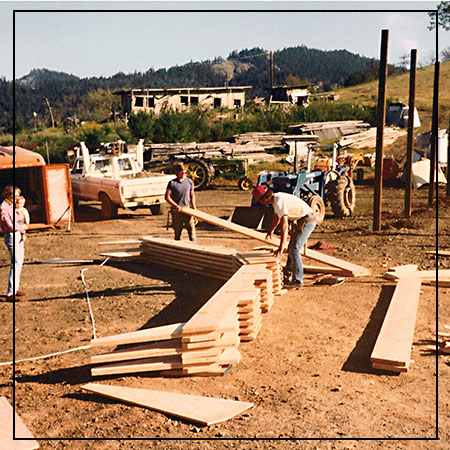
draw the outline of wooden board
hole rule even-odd
[[[259,232],[250,229],[216,217],[199,210],[187,207],[183,207],[182,212],[186,214],[228,230],[236,232],[250,238],[278,247],[280,242],[278,238],[274,237],[271,241],[265,239],[266,234]],[[332,266],[351,272],[353,276],[359,276],[370,275],[370,271],[365,268],[339,259],[310,249],[305,249],[305,256]]]
[[[109,336],[101,338],[91,339],[91,346],[93,347],[107,345],[119,345],[137,343],[148,342],[162,340],[167,340],[181,337],[181,331],[185,323],[177,323],[168,325],[140,330],[132,332]]]
[[[83,389],[101,395],[136,405],[146,407],[167,414],[185,419],[205,425],[210,425],[225,421],[239,414],[253,406],[253,403],[193,395],[126,387],[101,385],[94,383],[89,383],[81,387]]]
[[[450,256],[450,250],[438,250],[436,251],[427,251],[424,253],[428,254],[437,255],[439,257],[446,256]]]
[[[408,279],[415,278],[419,278],[423,280],[434,280],[438,277],[443,279],[450,278],[450,269],[438,270],[432,269],[434,270],[414,271],[389,271],[384,274],[384,277],[389,279],[410,278]]]
[[[419,278],[402,278],[398,282],[385,317],[372,353],[370,359],[372,363],[388,363],[400,366],[406,367],[410,360],[411,350],[413,339],[421,282]]]
[[[408,366],[400,366],[392,364],[382,363],[373,362],[372,364],[372,368],[380,370],[389,371],[397,373],[400,373],[407,372],[409,368]]]
[[[34,438],[34,437],[18,414],[14,410],[13,408],[5,397],[0,397],[0,448],[6,450],[31,450],[39,448],[39,444]],[[13,436],[13,427],[15,427],[15,436]],[[25,439],[27,440],[22,440],[21,438]]]

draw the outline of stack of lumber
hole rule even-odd
[[[214,247],[201,245],[190,241],[175,241],[170,239],[145,236],[141,238],[141,254],[148,262],[154,262],[174,268],[215,278],[227,280],[235,273],[237,269],[235,256],[237,252],[236,250],[223,247]]]
[[[421,284],[421,279],[417,277],[400,277],[397,284],[373,350],[370,358],[373,368],[383,370],[399,373],[408,371],[410,363],[412,345]]]
[[[269,311],[274,303],[274,296],[282,293],[280,264],[271,252],[266,250],[240,254],[236,250],[219,247],[209,247],[190,242],[183,242],[145,236],[141,240],[141,253],[145,260],[187,271],[226,280],[225,284],[186,322],[141,330],[92,340],[91,344],[93,348],[105,346],[120,346],[111,352],[95,355],[91,359],[91,363],[97,366],[90,371],[95,376],[157,371],[164,375],[211,375],[224,373],[231,364],[239,363],[240,357],[238,348],[240,341],[253,341],[262,327],[262,313]]]
[[[262,147],[269,149],[283,147],[282,140],[284,133],[280,132],[249,132],[233,136],[235,143],[243,145],[252,145]]]
[[[320,141],[328,139],[333,139],[367,130],[371,125],[360,120],[355,120],[353,121],[343,121],[323,122],[303,123],[289,126],[288,132],[292,134],[296,133],[301,134],[309,134],[318,136]]]
[[[174,157],[219,157],[232,154],[236,157],[247,157],[250,159],[264,159],[264,156],[270,156],[265,151],[284,147],[281,141],[282,133],[250,133],[236,136],[237,141],[233,143],[223,141],[202,143],[190,142],[192,143],[175,143],[149,144],[145,146],[147,153],[147,159],[146,164],[152,164],[165,163]]]
[[[354,134],[346,136],[340,139],[339,143],[341,147],[352,147],[353,149],[366,148],[375,148],[376,144],[376,127],[372,127],[366,131],[364,131]],[[395,142],[398,138],[406,134],[406,131],[395,127],[385,127],[384,130],[383,139],[384,145],[388,146]]]
[[[166,375],[221,374],[225,372],[230,365],[240,361],[237,312],[236,302],[231,295],[227,295],[219,290],[188,322],[156,327],[118,335],[94,339],[90,342],[93,348],[108,345],[128,345],[116,349],[112,352],[93,356],[91,360],[91,364],[110,363],[91,368],[92,376],[111,375],[157,371]]]

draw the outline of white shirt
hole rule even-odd
[[[281,192],[274,194],[274,204],[273,202],[274,211],[280,219],[285,215],[287,215],[289,220],[295,220],[314,213],[312,209],[306,202],[299,198],[291,194]]]

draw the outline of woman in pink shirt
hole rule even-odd
[[[24,259],[24,241],[26,225],[20,223],[20,218],[14,205],[14,200],[21,195],[20,188],[9,185],[4,188],[2,195],[3,201],[0,206],[0,232],[4,233],[4,240],[9,252],[11,256],[11,262],[6,299],[8,301],[12,301],[16,297],[20,297],[26,294],[19,290],[20,277]]]

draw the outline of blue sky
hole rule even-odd
[[[258,47],[273,51],[299,45],[326,50],[343,49],[369,57],[379,57],[381,29],[389,29],[389,63],[396,63],[413,48],[418,49],[419,64],[430,63],[436,51],[436,34],[428,29],[429,19],[426,13],[417,11],[436,9],[437,1],[359,2],[304,2],[300,1],[278,2],[211,2],[203,1],[155,2],[139,1],[63,2],[59,1],[43,2],[2,2],[0,7],[0,75],[11,81],[13,75],[13,10],[48,10],[43,12],[16,12],[15,31],[15,78],[23,77],[34,68],[44,68],[70,73],[81,77],[110,76],[120,71],[125,73],[140,72],[209,59],[219,56],[226,58],[230,51]],[[441,31],[439,35],[439,50],[450,46],[450,32]],[[70,12],[66,10],[89,10],[89,12]],[[297,13],[285,10],[306,10]],[[251,9],[262,10],[258,12],[244,11]],[[103,11],[111,9],[121,10],[117,12]]]

